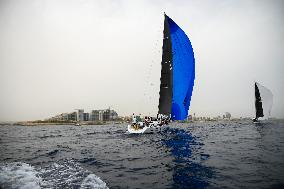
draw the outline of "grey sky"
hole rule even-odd
[[[24,1],[8,0],[0,0],[0,121],[15,120],[26,120],[43,119],[62,112],[69,112],[77,108],[83,108],[87,111],[112,107],[121,115],[129,115],[131,112],[156,115],[158,102],[163,23],[163,15],[164,11],[187,33],[192,43],[196,60],[196,79],[191,103],[190,114],[195,113],[199,116],[210,116],[221,115],[226,111],[231,112],[233,116],[254,116],[254,80],[271,89],[274,95],[274,102],[272,113],[273,117],[284,117],[284,79],[283,75],[284,67],[284,1],[251,1],[169,1],[97,0],[28,0]]]

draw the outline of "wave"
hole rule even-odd
[[[81,185],[81,189],[107,189],[106,183],[103,182],[100,178],[93,174],[91,174],[87,176],[83,181]]]
[[[22,162],[16,162],[10,163],[0,164],[0,188],[11,189],[27,189],[34,188],[32,189],[49,188],[65,188],[98,189],[108,189],[107,184],[97,176],[91,172],[82,168],[79,164],[72,160],[64,160],[63,162],[53,163],[47,166],[38,168]]]
[[[42,135],[44,136],[39,136],[40,139],[51,138],[62,137],[62,135]]]

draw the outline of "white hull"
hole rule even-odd
[[[165,125],[161,126],[146,126],[142,128],[136,129],[131,126],[131,125],[128,125],[128,132],[130,133],[137,134],[141,134],[146,133],[144,134],[150,133],[154,133],[162,131],[162,129],[166,127]]]
[[[253,121],[254,124],[259,125],[271,124],[273,122],[271,120],[265,119],[261,119],[263,120]]]

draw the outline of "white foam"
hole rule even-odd
[[[11,164],[7,164],[0,167],[0,185],[5,187],[3,188],[31,189],[29,188],[37,189],[41,188],[40,184],[42,180],[38,175],[38,172],[34,170],[34,168],[28,164],[24,163],[9,163]]]
[[[81,185],[81,189],[108,189],[108,187],[107,187],[105,182],[103,182],[100,178],[93,174],[91,174],[87,176],[83,181]]]
[[[60,163],[53,163],[46,167],[42,168],[36,169],[30,165],[25,163],[14,163],[0,164],[0,188],[15,189],[29,189],[52,188],[76,188],[80,187],[82,189],[108,189],[107,184],[94,174],[89,171],[84,169],[77,163],[72,160],[67,160]]]

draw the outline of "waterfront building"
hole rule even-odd
[[[105,121],[104,118],[104,110],[99,110],[99,120],[101,121]]]
[[[89,121],[89,113],[83,113],[83,121]]]
[[[99,110],[92,110],[90,114],[90,121],[95,121],[99,120]]]
[[[114,120],[118,118],[118,116],[117,112],[113,111],[115,110],[105,109],[107,110],[103,110],[103,121],[109,121]]]
[[[68,114],[67,115],[67,121],[77,121],[77,112],[73,112]]]
[[[110,119],[110,111],[108,108],[107,110],[103,110],[103,121],[109,121]]]
[[[104,110],[92,110],[90,114],[90,121],[109,121],[114,120],[118,118],[118,115],[116,111],[114,110],[106,109],[102,109]]]
[[[118,119],[118,115],[116,111],[112,110],[110,110],[110,120],[113,120]]]
[[[62,113],[62,119],[63,121],[67,121],[68,119],[68,113]]]
[[[110,121],[118,119],[118,115],[116,111],[114,110],[109,109],[99,110],[93,110],[89,113],[85,113],[84,110],[85,109],[75,109],[78,110],[70,113],[62,113],[45,120],[52,121]]]
[[[77,111],[77,121],[84,121],[84,109],[76,109]]]

